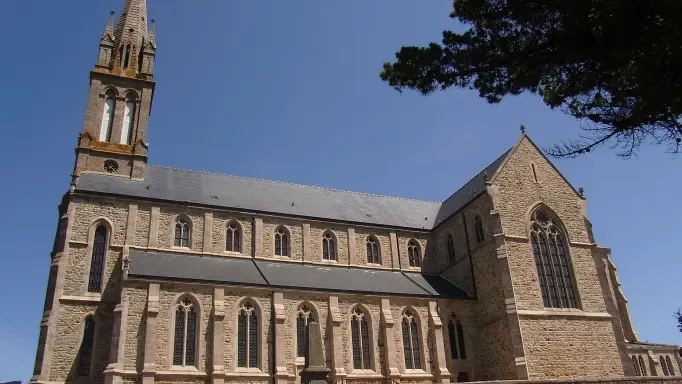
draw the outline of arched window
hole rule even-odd
[[[323,260],[331,260],[338,261],[336,244],[334,236],[331,232],[326,232],[323,236],[322,242],[323,256],[322,254]]]
[[[93,242],[90,269],[88,283],[88,292],[92,292],[97,293],[101,292],[102,287],[103,273],[108,240],[108,230],[104,225],[100,225],[96,228]]]
[[[356,308],[351,315],[351,330],[352,342],[353,364],[353,369],[371,369],[370,343],[369,334],[369,322],[367,316],[360,308]]]
[[[381,264],[381,259],[379,243],[376,237],[372,236],[368,236],[366,243],[367,259],[367,263],[374,264]]]
[[[174,340],[173,349],[173,365],[180,366],[194,366],[196,362],[197,318],[197,313],[194,304],[190,299],[186,297],[177,304],[175,312]]]
[[[120,143],[130,145],[132,141],[133,127],[134,123],[135,109],[135,103],[131,100],[127,100],[125,106],[124,112],[122,129]]]
[[[466,352],[464,336],[462,324],[455,314],[451,314],[448,323],[448,332],[450,348],[451,355],[452,359],[466,359]]]
[[[453,236],[450,234],[448,234],[447,241],[447,252],[448,258],[451,262],[455,260],[455,250]]]
[[[669,375],[668,368],[666,364],[666,362],[663,356],[659,356],[659,362],[662,368],[663,374],[664,376],[668,376]]]
[[[632,356],[632,360],[635,373],[635,376],[642,376],[640,370],[639,363],[638,365],[638,360],[636,356]]]
[[[297,357],[306,357],[308,349],[308,327],[309,323],[315,321],[315,317],[313,312],[305,304],[299,308],[297,315]]]
[[[289,239],[288,232],[286,228],[280,225],[275,232],[275,256],[289,256]]]
[[[104,106],[99,137],[99,141],[105,142],[109,142],[111,140],[112,128],[114,119],[115,105],[115,99],[113,94],[107,94]]]
[[[89,376],[91,371],[92,359],[94,348],[94,344],[96,325],[95,320],[93,316],[88,316],[85,320],[83,336],[78,355],[78,376]]]
[[[577,308],[577,302],[574,289],[573,278],[565,238],[558,226],[554,224],[546,211],[540,209],[533,214],[531,228],[531,243],[536,265],[539,283],[545,307],[560,308]]]
[[[408,242],[408,259],[410,267],[420,267],[421,256],[420,247],[419,243],[416,240],[412,239]]]
[[[414,314],[409,310],[405,310],[402,317],[402,330],[404,354],[405,369],[421,369],[421,356],[418,325]]]
[[[174,238],[174,246],[179,247],[189,247],[191,227],[189,222],[186,218],[182,217],[178,217],[176,220]]]
[[[257,313],[253,305],[246,301],[239,309],[238,320],[238,333],[237,366],[247,368],[258,368],[258,353],[259,331],[259,322]]]
[[[646,366],[643,359],[641,355],[639,356],[638,357],[639,366],[640,368],[642,377],[643,376],[647,376],[647,373]]]
[[[129,43],[126,47],[125,54],[125,56],[123,64],[123,69],[125,69],[128,67],[130,58],[130,54],[131,54],[130,50],[131,48]]]
[[[226,238],[226,251],[233,252],[237,252],[237,253],[241,252],[241,233],[239,225],[235,222],[231,222],[227,227]]]
[[[477,244],[478,244],[482,243],[485,239],[485,233],[484,235],[483,225],[481,217],[477,215],[475,218],[474,223],[475,236]]]
[[[667,364],[668,370],[670,376],[674,376],[675,374],[675,372],[673,368],[672,362],[669,356],[666,356],[665,359]]]

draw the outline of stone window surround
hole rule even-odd
[[[203,309],[201,306],[201,302],[195,294],[191,293],[181,293],[176,295],[176,296],[172,302],[173,304],[169,309],[170,312],[169,317],[170,323],[168,328],[169,332],[167,347],[167,363],[171,370],[176,371],[186,371],[199,372],[197,367],[200,362],[201,351],[201,347],[204,343],[203,337],[205,330],[205,326],[202,321]],[[176,310],[179,302],[185,299],[187,299],[191,301],[194,307],[196,315],[196,330],[197,334],[195,337],[195,365],[187,366],[178,366],[173,364],[173,351],[175,339]]]
[[[271,241],[272,257],[277,259],[281,259],[292,260],[292,238],[291,231],[288,226],[283,224],[280,224],[273,227]],[[281,255],[277,255],[277,250],[275,249],[276,237],[279,229],[284,229],[285,234],[286,238],[286,243],[287,255],[285,256]]]
[[[554,219],[553,223],[558,229],[564,237],[566,242],[565,251],[567,256],[568,266],[570,270],[573,286],[576,304],[576,308],[558,308],[544,307],[544,303],[541,303],[544,308],[551,312],[584,312],[583,305],[580,294],[580,286],[575,273],[573,261],[571,254],[571,246],[575,245],[571,241],[562,220],[558,216],[554,210],[553,210],[543,202],[539,202],[532,205],[527,212],[525,223],[526,229],[526,241],[533,257],[532,246],[532,239],[531,235],[533,222],[532,217],[533,213],[540,209],[545,209],[550,217]],[[536,277],[539,276],[534,259],[531,264]],[[537,292],[541,292],[539,279],[536,279],[535,284]]]
[[[87,257],[83,270],[83,288],[84,296],[99,298],[106,287],[106,280],[107,264],[109,260],[109,250],[111,249],[114,236],[114,227],[110,220],[101,216],[92,221],[88,229],[88,233],[86,253]],[[89,279],[93,253],[95,230],[101,225],[107,229],[107,238],[103,261],[102,264],[102,282],[100,292],[88,292],[88,283]]]
[[[293,315],[293,335],[294,333],[293,342],[293,351],[294,364],[297,368],[298,371],[300,371],[304,368],[306,361],[305,357],[301,357],[297,356],[298,347],[297,326],[297,321],[299,312],[301,308],[305,306],[309,309],[313,319],[318,322],[320,321],[319,310],[315,304],[307,300],[302,300],[296,307],[296,311]]]
[[[225,235],[224,241],[220,242],[222,247],[221,249],[222,253],[234,255],[244,255],[245,243],[244,229],[240,221],[236,219],[228,219],[223,223],[224,227],[220,229]],[[237,228],[237,232],[239,233],[239,246],[240,252],[228,251],[226,242],[227,240],[227,233],[228,229],[231,224],[236,224]]]
[[[233,308],[232,314],[234,327],[233,348],[232,371],[238,373],[250,373],[261,374],[265,373],[262,368],[265,367],[264,347],[268,342],[265,337],[263,315],[264,314],[263,307],[256,297],[248,296],[243,296],[238,299],[235,306]],[[238,342],[236,342],[237,338],[239,315],[241,306],[248,302],[252,305],[256,314],[258,322],[257,338],[258,360],[258,367],[251,367],[247,368],[243,367],[238,367]]]
[[[336,234],[332,229],[327,229],[322,232],[322,235],[319,240],[320,257],[320,261],[324,263],[338,263],[340,258],[340,253],[338,236]],[[335,254],[328,259],[324,259],[324,239],[326,234],[331,234],[334,245]],[[347,246],[351,246],[350,244]]]
[[[421,243],[418,239],[411,237],[413,238],[408,238],[404,241],[407,251],[406,256],[407,254],[408,261],[407,259],[408,265],[403,267],[405,269],[413,270],[417,271],[421,271],[421,266],[423,265],[424,259],[425,250]],[[419,258],[418,262],[418,266],[411,266],[409,263],[410,259],[409,254],[410,241],[415,243]]]
[[[112,85],[105,85],[99,93],[99,102],[96,110],[100,112],[96,127],[96,134],[92,136],[99,141],[103,116],[104,104],[108,98],[114,99],[114,106],[113,121],[110,122],[109,142],[117,144],[129,144],[119,142],[122,140],[116,140],[115,132],[121,132],[123,124],[123,112],[125,108],[125,103],[129,101],[133,102],[134,106],[132,120],[133,120],[132,129],[132,137],[134,142],[136,128],[136,124],[141,105],[141,98],[137,91],[133,89],[125,89],[121,92],[118,88]]]
[[[376,267],[383,266],[384,256],[380,239],[376,235],[372,234],[368,234],[365,238],[365,244],[364,249],[366,265]],[[376,246],[378,255],[378,259],[379,263],[369,263],[369,255],[367,252],[367,245],[370,241],[372,238]]]
[[[424,369],[426,366],[426,353],[424,352],[430,350],[425,347],[425,340],[422,329],[423,321],[418,311],[413,306],[405,306],[400,309],[400,318],[396,325],[399,325],[398,331],[399,345],[399,352],[403,358],[402,359],[402,365],[400,368],[403,374],[410,375],[428,374]],[[406,369],[404,344],[402,327],[403,325],[402,321],[405,315],[406,311],[410,311],[417,325],[421,364],[422,369]]]
[[[89,381],[93,381],[94,371],[92,368],[97,360],[96,358],[98,341],[98,336],[100,332],[101,320],[95,313],[94,311],[90,311],[82,315],[79,323],[77,339],[78,341],[78,349],[75,351],[78,352],[82,343],[84,335],[85,327],[85,322],[88,317],[92,317],[95,323],[95,328],[93,342],[93,347],[90,364],[91,368],[88,378]],[[79,364],[79,354],[77,354],[75,363],[73,365],[77,367]],[[76,380],[81,379],[82,381],[82,377],[78,376],[76,372]]]
[[[171,221],[170,231],[170,235],[169,237],[170,241],[169,248],[173,249],[192,250],[192,248],[194,237],[194,223],[192,219],[189,215],[184,213],[180,213],[175,215]],[[175,246],[175,229],[177,222],[182,219],[186,220],[188,227],[189,234],[188,239],[188,247],[180,246]]]
[[[348,365],[350,368],[349,373],[356,375],[372,375],[379,374],[376,370],[376,363],[375,338],[373,324],[378,320],[373,317],[372,313],[368,307],[360,302],[351,306],[347,315],[348,345],[349,349],[348,353],[349,357]],[[368,331],[368,338],[370,341],[369,349],[370,353],[370,359],[371,369],[355,369],[353,363],[353,350],[352,343],[353,345],[352,330],[351,332],[352,326],[353,314],[356,309],[361,310],[367,319]]]

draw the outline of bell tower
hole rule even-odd
[[[144,179],[144,169],[147,162],[147,130],[155,85],[153,74],[156,49],[154,23],[148,29],[147,0],[125,0],[122,11],[114,25],[114,11],[111,12],[109,20],[100,40],[98,60],[90,74],[90,86],[83,130],[79,135],[73,176],[74,180],[83,173],[102,173],[139,180]]]

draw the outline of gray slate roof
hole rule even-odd
[[[337,190],[287,183],[154,166],[146,166],[143,182],[100,174],[83,174],[77,179],[76,191],[129,196],[133,197],[212,206],[259,212],[269,212],[303,217],[424,230],[430,230],[465,206],[485,189],[482,173],[486,171],[490,179],[509,152],[509,150],[443,202],[431,202]]]
[[[174,281],[184,281],[278,288],[287,288],[304,290],[422,297],[458,299],[469,299],[466,293],[437,275],[414,273],[403,273],[399,271],[373,270],[335,266],[307,265],[297,263],[272,261],[262,259],[201,256],[190,254],[131,250],[128,276],[132,278],[147,278]]]

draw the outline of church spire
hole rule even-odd
[[[114,36],[118,46],[130,44],[138,49],[142,46],[143,42],[147,40],[148,36],[147,21],[147,4],[146,0],[125,0],[124,6],[116,24],[114,32]]]

